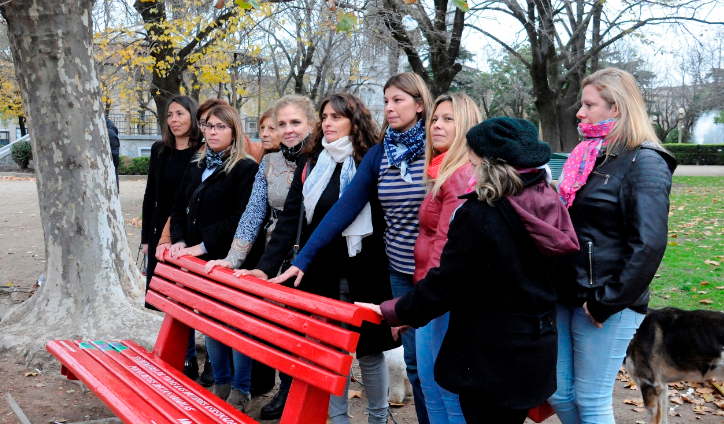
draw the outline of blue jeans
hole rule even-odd
[[[432,424],[465,424],[465,419],[460,405],[459,396],[439,386],[434,380],[434,365],[447,330],[449,321],[449,312],[439,317],[434,319],[427,325],[416,330],[416,352],[419,378],[424,395],[429,419]]]
[[[196,359],[197,355],[195,340],[195,329],[191,328],[190,333],[185,360],[186,361],[191,361],[192,359]]]
[[[612,403],[613,389],[616,377],[625,357],[628,345],[646,315],[627,309],[613,315],[603,323],[603,329],[597,329],[586,315],[582,307],[572,307],[557,305],[558,349],[557,376],[557,392],[548,400],[563,424],[615,424]]]
[[[413,396],[419,424],[430,424],[427,412],[424,393],[423,393],[417,369],[416,345],[415,338],[416,330],[411,328],[402,335],[402,341],[407,374],[413,390]],[[413,278],[412,274],[405,274],[390,268],[390,280],[392,292],[394,298],[402,297],[414,287]]]
[[[232,382],[232,387],[238,389],[244,393],[249,393],[251,386],[251,371],[253,360],[247,356],[237,351],[210,337],[206,336],[206,345],[209,358],[214,374],[214,384],[219,385],[225,384]],[[232,378],[231,359],[230,355],[233,355],[233,361],[234,369]]]

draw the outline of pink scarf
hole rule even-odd
[[[433,179],[436,179],[442,162],[447,153],[445,152],[435,157],[431,160],[427,170],[428,175]]]
[[[587,179],[593,170],[597,157],[602,148],[608,144],[605,138],[610,132],[616,121],[611,119],[594,124],[578,124],[578,131],[584,138],[573,150],[564,165],[558,184],[559,196],[568,209],[574,201],[576,192],[582,188],[586,183]]]

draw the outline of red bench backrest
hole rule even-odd
[[[290,397],[292,411],[296,402],[307,412],[315,408],[326,411],[329,394],[342,395],[352,362],[350,352],[354,352],[360,335],[340,327],[339,322],[361,327],[363,321],[380,322],[379,317],[371,311],[353,305],[263,281],[253,277],[236,278],[229,269],[216,268],[209,274],[203,273],[205,262],[196,258],[187,257],[172,259],[166,254],[166,260],[179,267],[164,263],[158,263],[145,300],[167,314],[154,349],[154,354],[178,369],[182,369],[190,328],[194,328],[244,354],[294,377],[294,381]],[[309,422],[298,417],[293,419],[293,412],[286,409],[282,422]],[[238,332],[234,328],[251,334],[252,338]]]

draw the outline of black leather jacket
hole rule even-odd
[[[652,143],[644,143],[641,147],[623,150],[619,155],[611,154],[607,161],[603,156],[598,158],[596,165],[586,184],[576,193],[576,197],[569,211],[581,247],[580,251],[567,256],[563,261],[557,284],[559,303],[571,306],[581,306],[585,302],[590,313],[599,322],[604,322],[613,314],[629,308],[641,313],[646,313],[649,300],[649,286],[662,259],[667,245],[668,229],[669,197],[673,172],[676,167],[676,161],[669,153]]]

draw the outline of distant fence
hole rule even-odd
[[[156,117],[150,113],[111,113],[109,116],[110,120],[115,124],[119,131],[119,135],[160,135],[160,131],[158,126]]]

